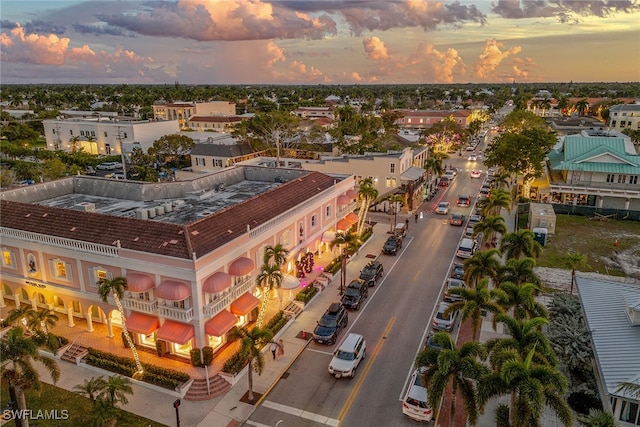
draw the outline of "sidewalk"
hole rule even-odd
[[[323,291],[317,294],[306,306],[302,314],[285,330],[279,332],[274,339],[283,339],[285,354],[273,360],[267,345],[263,351],[265,355],[265,368],[261,375],[253,374],[253,392],[262,395],[262,399],[266,398],[268,393],[308,344],[317,320],[332,302],[339,301],[340,275],[338,274]],[[179,409],[181,427],[228,427],[241,425],[248,419],[256,407],[240,401],[249,388],[246,374],[224,395],[214,399],[203,401],[182,400]],[[173,406],[176,397],[133,383],[134,394],[123,409],[169,426],[176,426],[176,412]],[[373,225],[373,234],[354,256],[350,258],[347,265],[347,283],[358,277],[361,269],[370,261],[378,256],[381,248],[388,235],[388,224],[379,222]],[[73,390],[74,386],[101,374],[93,370],[62,361],[57,361],[61,371],[60,379],[56,385],[67,390]],[[52,383],[49,374],[39,365],[42,381]],[[307,331],[307,340],[297,337],[302,331]]]

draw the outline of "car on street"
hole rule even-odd
[[[464,265],[461,263],[455,263],[452,268],[450,275],[451,278],[462,280],[464,279],[464,274],[465,270],[464,269]]]
[[[378,261],[371,261],[361,270],[359,278],[363,280],[370,286],[374,286],[383,275],[384,273],[384,269],[382,263]]]
[[[382,251],[384,254],[391,255],[396,255],[399,249],[401,248],[402,242],[399,238],[394,236],[390,236],[385,242],[383,246]]]
[[[481,189],[478,195],[478,199],[480,200],[484,200],[489,198],[490,194],[490,190],[489,190],[485,188],[481,188]]]
[[[344,307],[348,309],[359,310],[362,305],[364,301],[368,296],[368,286],[366,282],[359,279],[355,279],[347,286],[344,294],[342,298],[341,302]]]
[[[457,206],[461,207],[465,207],[470,206],[471,202],[471,196],[469,195],[459,195],[458,198],[457,202]]]
[[[354,377],[358,366],[362,360],[366,359],[366,341],[362,335],[354,333],[349,333],[334,353],[328,368],[329,373],[337,378],[346,377]]]
[[[468,223],[468,226],[471,227],[476,226],[474,225],[482,221],[482,216],[479,214],[473,213],[475,214],[470,215]]]
[[[475,154],[473,154],[469,156],[469,161],[475,162],[476,160],[477,162],[477,155]]]
[[[474,231],[472,226],[467,226],[464,231],[463,236],[466,238],[472,238],[473,236]]]
[[[341,303],[332,303],[317,323],[317,324],[313,332],[313,338],[317,343],[331,344],[335,343],[339,334],[343,328],[346,328],[348,321],[348,313]]]
[[[435,332],[431,331],[430,332],[425,343],[424,348],[425,350],[428,349],[442,350],[442,347],[441,347],[436,343],[434,341]]]
[[[446,215],[449,213],[450,207],[450,202],[440,202],[436,208],[435,211],[436,214]]]
[[[452,181],[456,178],[458,172],[452,169],[448,169],[445,173],[444,177],[448,178],[451,182]]]
[[[433,318],[432,323],[433,329],[451,332],[455,324],[458,312],[454,311],[447,315],[443,314],[450,305],[450,303],[444,302],[440,302],[436,313]]]
[[[459,295],[449,293],[450,290],[454,288],[465,288],[466,286],[464,281],[459,279],[449,278],[446,281],[444,297],[445,302],[449,302],[462,301],[463,298]]]
[[[449,223],[454,226],[461,226],[464,224],[465,220],[465,216],[461,214],[457,213],[453,213],[451,217]]]
[[[117,169],[117,163],[115,162],[103,162],[105,163],[98,164],[96,167],[97,170],[113,170]]]
[[[416,421],[429,422],[433,419],[433,410],[428,406],[427,390],[422,381],[422,377],[426,371],[426,367],[420,367],[413,372],[408,388],[403,400],[402,413],[408,417]]]
[[[96,174],[96,169],[92,166],[87,166],[85,170],[85,173],[88,175],[95,176]]]
[[[480,170],[474,169],[470,172],[470,177],[476,179],[481,178],[482,173],[481,172]]]
[[[439,187],[448,187],[450,183],[450,179],[448,177],[444,176],[445,177],[440,178],[438,184]]]

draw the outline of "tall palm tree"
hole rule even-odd
[[[588,100],[585,98],[575,103],[574,107],[579,114],[580,116],[584,116],[585,114],[589,109],[589,105]]]
[[[245,361],[249,366],[248,373],[248,399],[250,403],[254,403],[253,384],[253,371],[257,372],[259,376],[264,368],[265,363],[264,356],[261,350],[262,346],[272,340],[273,336],[272,332],[268,329],[256,327],[250,330],[245,327],[239,328],[235,327],[230,333],[231,339],[242,339],[240,352],[243,356]]]
[[[505,219],[501,216],[497,215],[495,216],[489,216],[485,218],[480,222],[474,225],[473,230],[473,235],[474,237],[481,233],[485,236],[484,243],[485,247],[489,247],[494,238],[497,232],[503,235],[507,233],[507,229],[505,223]]]
[[[497,173],[494,177],[494,179],[493,184],[496,189],[500,189],[505,190],[511,182],[511,177],[509,173],[507,172],[503,172],[505,173]]]
[[[24,335],[24,330],[20,327],[13,327],[5,336],[3,340],[0,340],[0,363],[3,367],[2,376],[9,383],[9,393],[18,403],[19,409],[26,411],[27,407],[24,391],[28,388],[32,388],[38,392],[40,389],[40,375],[37,369],[33,365],[34,360],[40,362],[47,370],[50,374],[54,384],[59,380],[60,374],[60,370],[54,359],[39,354],[37,345],[32,339],[28,338]],[[23,427],[28,427],[28,419],[21,419]]]
[[[513,310],[513,317],[518,320],[523,319],[537,317],[548,317],[548,313],[544,305],[536,301],[535,297],[539,294],[540,288],[537,284],[527,283],[518,284],[508,281],[500,283],[499,287],[506,295],[507,299],[499,301],[502,306],[507,310]]]
[[[287,258],[289,251],[281,244],[279,243],[274,246],[270,246],[265,247],[264,255],[263,259],[263,263],[270,263],[275,264],[281,266],[285,264],[287,260]]]
[[[267,308],[270,295],[272,290],[280,288],[284,277],[280,266],[276,264],[271,264],[267,263],[262,266],[262,270],[256,279],[258,284],[262,290],[262,300],[261,305],[256,323],[257,328],[262,326]]]
[[[482,210],[484,215],[498,215],[501,208],[505,208],[510,213],[512,205],[512,200],[511,193],[505,190],[497,188],[490,192],[489,197],[483,205]]]
[[[537,364],[533,361],[535,349],[530,350],[526,357],[522,358],[517,350],[509,349],[503,351],[502,361],[495,371],[481,379],[478,385],[478,393],[479,399],[483,408],[489,398],[509,393],[511,393],[509,419],[511,427],[528,427],[532,425],[539,425],[538,420],[542,415],[545,407],[549,406],[555,413],[562,424],[568,427],[572,426],[572,413],[563,395],[567,388],[567,381],[564,375],[554,366]]]
[[[500,269],[499,251],[496,249],[489,249],[487,250],[477,251],[472,257],[464,261],[465,273],[465,281],[472,287],[476,285],[480,279],[487,277],[496,282],[497,280]]]
[[[574,287],[575,283],[576,269],[579,267],[584,267],[588,266],[587,260],[587,256],[585,254],[578,252],[568,252],[564,259],[566,267],[571,269],[571,284],[570,293],[573,294]]]
[[[348,254],[350,255],[354,254],[357,250],[359,246],[360,242],[360,237],[355,233],[351,231],[347,232],[340,232],[336,233],[335,238],[331,241],[329,245],[332,250],[336,246],[341,246],[346,249]]]
[[[36,311],[34,310],[29,317],[28,322],[28,327],[32,330],[41,331],[44,335],[48,335],[48,328],[53,328],[56,324],[59,319],[53,310],[46,308]]]
[[[128,345],[132,352],[136,366],[137,375],[142,375],[143,370],[137,350],[126,325],[126,319],[121,300],[128,286],[127,279],[123,277],[116,277],[112,279],[105,278],[98,280],[98,292],[103,302],[107,303],[109,295],[113,298],[122,320],[122,330]]]
[[[461,300],[450,303],[449,307],[445,310],[444,315],[447,316],[458,310],[461,310],[461,317],[463,321],[471,318],[473,331],[473,340],[477,342],[484,312],[490,312],[496,314],[502,313],[505,309],[496,301],[505,299],[506,297],[500,289],[488,289],[489,283],[488,279],[482,279],[473,287],[457,287],[449,289],[449,293],[460,296]]]
[[[416,358],[416,366],[421,367],[426,367],[423,377],[423,382],[427,389],[428,403],[431,408],[437,408],[448,384],[452,383],[452,397],[449,418],[451,427],[453,426],[457,393],[460,392],[462,397],[466,415],[471,425],[476,425],[479,412],[475,382],[486,372],[486,368],[479,360],[486,358],[486,351],[480,343],[474,341],[465,343],[458,348],[449,333],[439,332],[434,335],[433,340],[441,349],[427,348],[419,353]]]
[[[118,375],[111,375],[102,385],[102,390],[100,395],[102,399],[107,401],[114,407],[119,403],[125,405],[129,402],[126,395],[133,395],[133,389],[129,378]]]
[[[388,197],[388,199],[389,203],[393,210],[393,222],[390,226],[390,232],[393,232],[393,230],[396,224],[396,220],[398,207],[398,202],[402,207],[404,204],[404,196],[403,196],[399,194],[393,194]]]
[[[15,308],[10,311],[6,319],[7,324],[12,325],[24,326],[30,331],[28,332],[34,333],[28,325],[30,320],[33,316],[35,311],[29,306],[21,305]]]
[[[505,265],[501,268],[499,276],[499,282],[509,281],[519,285],[526,282],[532,283],[536,285],[540,285],[540,280],[533,268],[535,267],[536,263],[535,259],[528,257],[523,258],[515,258],[507,259]]]
[[[506,358],[512,357],[507,350],[514,350],[519,354],[521,358],[526,358],[528,354],[531,350],[535,350],[533,359],[536,363],[557,366],[557,357],[546,335],[541,329],[549,323],[548,319],[541,317],[537,317],[526,319],[518,319],[505,314],[498,314],[495,319],[497,323],[502,323],[505,327],[506,332],[509,334],[508,338],[489,339],[485,345],[489,353],[489,362],[492,367],[498,369],[502,364]]]
[[[92,403],[95,403],[101,394],[104,389],[105,381],[103,375],[98,377],[92,377],[89,379],[84,379],[83,383],[75,385],[73,389],[81,395],[89,398]]]
[[[424,161],[424,169],[428,171],[430,177],[432,173],[437,176],[441,176],[444,172],[444,170],[441,157],[432,155]]]
[[[358,195],[361,202],[359,213],[359,217],[357,229],[357,234],[361,235],[366,221],[366,217],[369,209],[371,205],[378,197],[378,191],[373,185],[373,178],[364,178],[360,184],[358,191]]]
[[[536,258],[540,255],[542,248],[540,244],[534,239],[535,235],[531,230],[523,229],[515,232],[506,234],[502,239],[500,243],[500,251],[508,259],[515,258],[517,259],[523,256],[527,257]]]

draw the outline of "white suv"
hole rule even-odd
[[[337,378],[346,377],[354,377],[359,364],[366,356],[366,343],[363,336],[350,332],[335,352],[328,368],[329,373],[333,375]]]

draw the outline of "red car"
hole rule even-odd
[[[465,220],[465,216],[461,214],[453,214],[450,220],[450,225],[458,226],[462,226]]]
[[[439,187],[448,187],[450,182],[449,178],[445,177],[441,177],[438,184]]]

